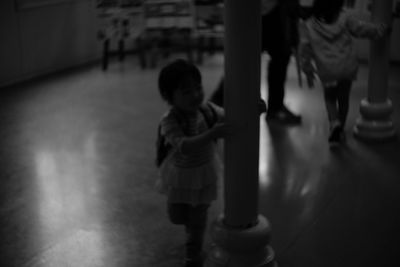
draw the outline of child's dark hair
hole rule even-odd
[[[344,0],[314,0],[312,11],[312,14],[319,20],[323,20],[327,23],[331,23],[335,21],[338,17],[340,13],[342,10],[344,4]]]
[[[188,62],[182,59],[179,59],[174,61],[163,67],[159,75],[158,82],[159,91],[163,99],[172,105],[173,92],[181,87],[183,83],[188,79],[192,79],[197,82],[201,84],[201,74],[199,70],[195,65]]]

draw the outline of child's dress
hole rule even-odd
[[[186,136],[195,136],[209,130],[204,114],[198,110],[195,114],[189,115],[184,114],[173,107],[164,116],[161,121],[161,134],[165,135],[167,141],[172,144],[173,148],[167,157],[161,165],[159,171],[160,178],[158,186],[159,191],[167,195],[169,203],[184,203],[193,205],[208,204],[217,198],[217,182],[221,172],[221,163],[217,156],[216,149],[216,142],[212,141],[195,151],[188,153],[182,153],[180,148],[183,140]],[[219,120],[223,113],[221,108],[209,103],[215,111]]]

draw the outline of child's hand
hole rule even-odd
[[[209,129],[213,132],[212,133],[214,139],[219,138],[224,138],[233,134],[234,133],[234,129],[232,125],[228,123],[223,122],[219,122],[215,124],[213,128]]]
[[[226,138],[226,137],[234,135],[243,130],[248,126],[247,123],[234,124],[230,123],[222,122],[217,122],[214,127],[209,130],[212,131],[213,139],[222,138]]]
[[[391,27],[388,27],[388,25],[384,23],[380,23],[377,28],[377,32],[378,38],[381,38],[387,34],[390,34],[391,30]]]
[[[259,115],[261,115],[263,113],[267,111],[267,107],[265,102],[261,97],[259,100],[258,107],[259,111]]]

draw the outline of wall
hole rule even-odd
[[[64,0],[41,6],[27,7],[22,8],[13,0],[0,0],[0,87],[41,75],[75,66],[101,58],[101,45],[96,36],[97,28],[97,23],[94,5],[96,1],[88,0]]]

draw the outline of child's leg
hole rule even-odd
[[[202,266],[202,250],[205,232],[207,227],[207,217],[209,205],[203,204],[205,205],[189,206],[189,212],[188,221],[186,225],[187,240],[186,241],[186,256],[187,266]]]
[[[167,210],[170,221],[174,224],[182,225],[186,225],[188,218],[189,206],[188,204],[180,203],[167,203]]]
[[[341,131],[342,127],[341,123],[339,119],[338,108],[338,86],[328,86],[324,87],[324,96],[330,127],[330,134],[328,140],[331,143],[335,143],[339,141],[340,139]]]
[[[349,107],[349,102],[350,90],[352,85],[352,81],[350,80],[346,80],[339,83],[338,90],[338,107],[339,119],[341,123],[343,128],[344,128],[346,121],[348,113]]]
[[[327,87],[324,87],[324,96],[325,104],[330,125],[334,124],[335,122],[339,121],[338,109],[337,104],[338,97],[337,96],[337,87],[335,86],[331,86]]]

